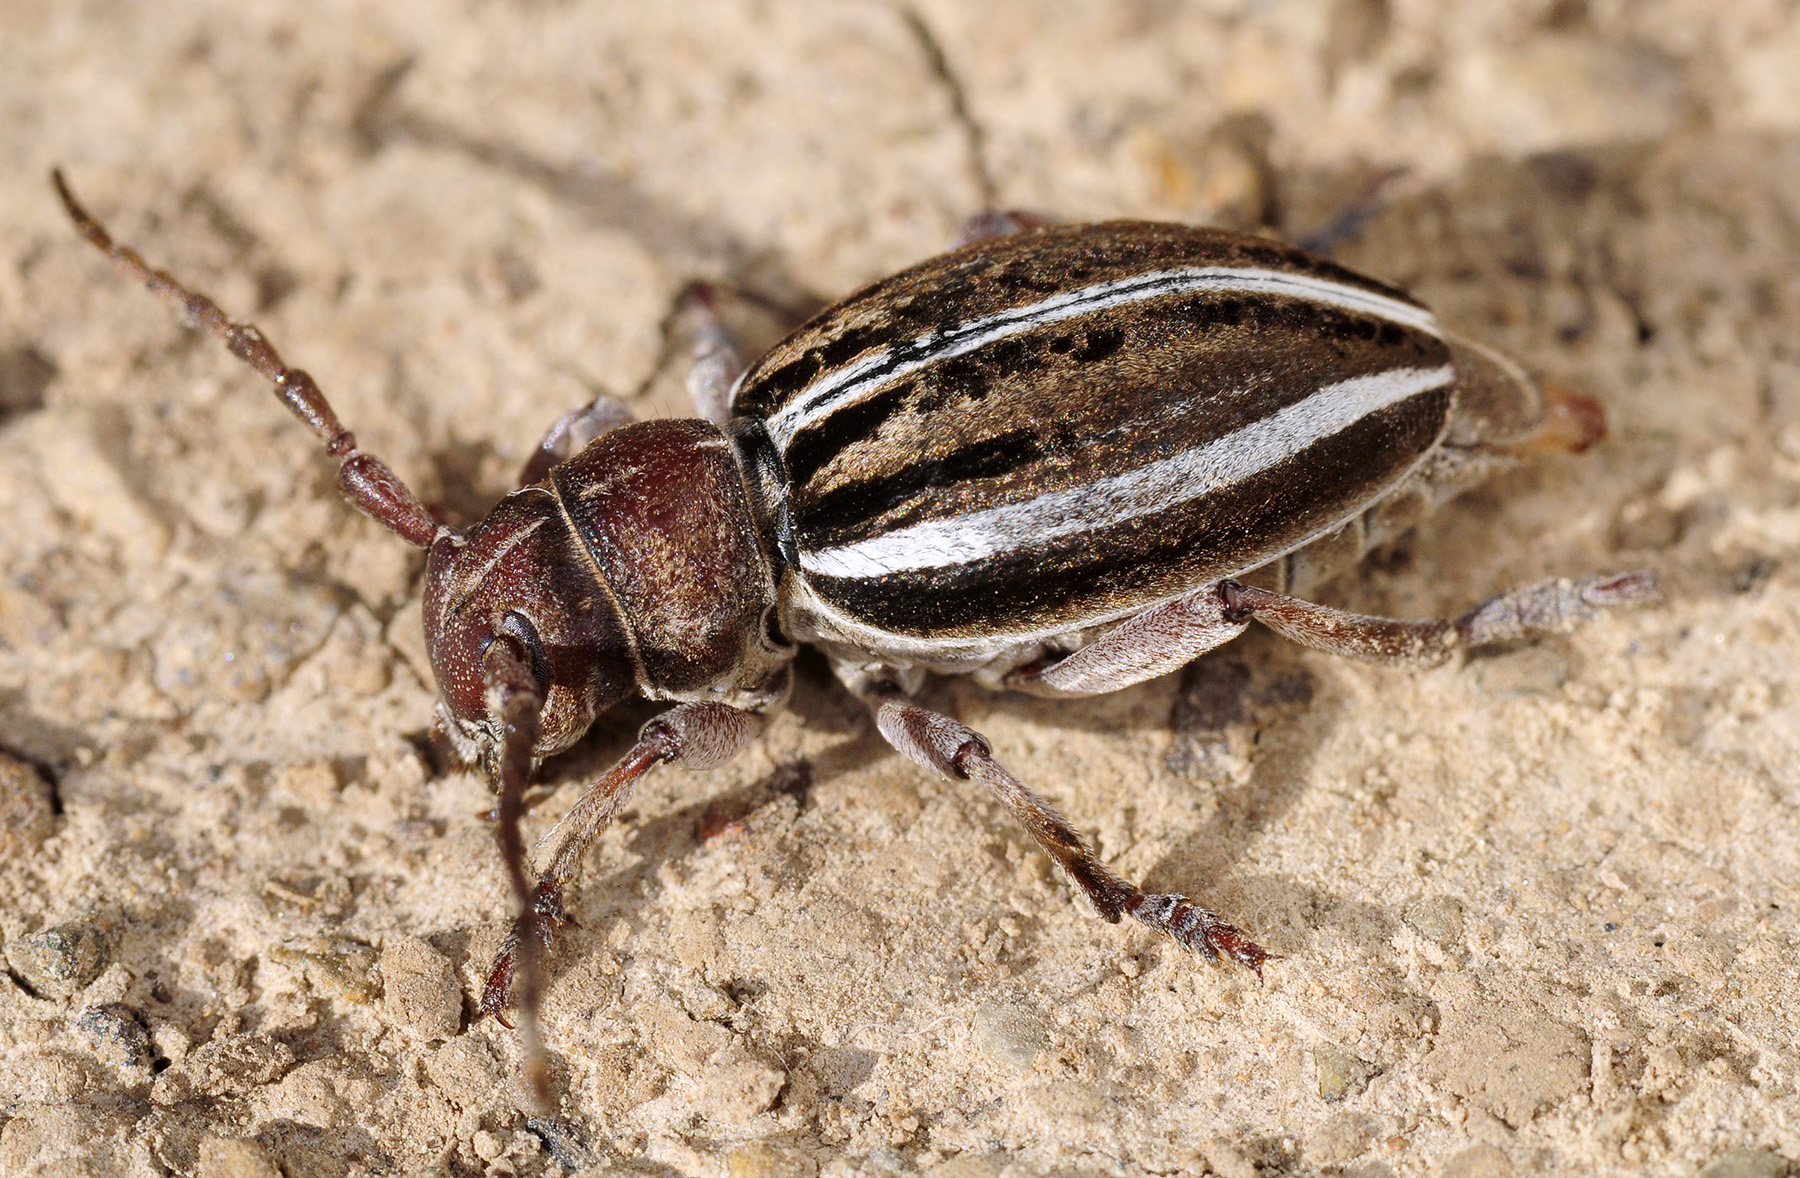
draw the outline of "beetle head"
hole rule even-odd
[[[573,745],[599,713],[632,692],[635,680],[627,633],[609,594],[596,580],[591,564],[570,532],[553,496],[540,487],[528,487],[512,494],[468,534],[442,536],[430,547],[423,607],[426,645],[443,698],[438,712],[450,737],[466,760],[486,758],[499,746],[498,724],[489,714],[482,654],[502,634],[527,653],[544,702],[537,756],[547,756]]]

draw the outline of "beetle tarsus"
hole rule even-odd
[[[1255,587],[1222,581],[1220,590],[1226,594],[1227,617],[1251,617],[1297,643],[1337,655],[1411,666],[1434,666],[1448,659],[1460,648],[1493,645],[1528,639],[1539,634],[1565,632],[1598,616],[1599,610],[1654,602],[1661,596],[1656,576],[1647,570],[1579,579],[1558,578],[1499,594],[1455,619],[1406,620],[1356,614]]]
[[[1192,903],[1184,894],[1140,893],[1125,902],[1124,912],[1149,927],[1166,934],[1175,942],[1209,960],[1228,959],[1254,972],[1261,981],[1264,962],[1280,958],[1256,944],[1239,928],[1223,920],[1215,913]]]
[[[555,930],[566,923],[575,924],[563,911],[563,887],[561,881],[541,877],[533,889],[531,907],[537,919],[516,918],[492,964],[484,984],[477,1010],[482,1017],[492,1017],[511,1030],[515,1024],[505,1015],[520,957],[520,944],[528,929],[535,930],[540,948],[540,962],[547,955]]]
[[[1465,613],[1453,625],[1462,642],[1473,647],[1521,640],[1542,633],[1563,632],[1597,617],[1601,609],[1653,603],[1661,598],[1659,583],[1654,574],[1643,570],[1578,579],[1559,578],[1501,594]]]

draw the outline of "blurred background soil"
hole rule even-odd
[[[564,0],[117,3],[8,0],[0,17],[0,882],[0,1172],[9,1175],[693,1174],[698,1175],[1619,1174],[1770,1178],[1800,1146],[1800,9],[1780,1],[1302,0],[606,4]],[[1255,633],[1186,672],[1098,700],[1056,704],[931,687],[1137,879],[1204,898],[1282,955],[1262,984],[1087,913],[994,802],[903,763],[811,658],[785,715],[729,769],[655,776],[593,854],[553,962],[546,1027],[564,1103],[555,1121],[526,1121],[514,1034],[473,1017],[472,996],[509,912],[477,777],[454,767],[433,735],[415,553],[341,504],[328,461],[254,377],[117,276],[69,230],[46,180],[55,163],[121,236],[263,327],[291,361],[311,369],[359,438],[459,522],[498,499],[550,420],[605,389],[652,416],[687,412],[663,326],[683,282],[713,278],[753,349],[820,303],[939,250],[986,200],[1068,219],[1140,216],[1308,234],[1392,169],[1385,208],[1338,250],[1344,262],[1413,287],[1454,326],[1607,403],[1613,437],[1591,454],[1538,459],[1451,507],[1328,595],[1360,610],[1439,615],[1543,576],[1651,567],[1669,600],[1535,645],[1420,674],[1331,661]],[[547,770],[563,787],[532,818],[541,834],[650,713],[628,707]]]

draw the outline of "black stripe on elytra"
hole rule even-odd
[[[1073,329],[1045,339],[1039,332],[1004,338],[964,356],[954,357],[920,371],[913,380],[905,380],[866,399],[853,402],[812,423],[793,437],[783,455],[794,486],[803,487],[838,455],[871,438],[904,402],[924,387],[914,406],[915,412],[926,416],[956,401],[977,401],[991,392],[993,379],[1014,376],[1043,367],[1046,352],[1067,356],[1077,365],[1097,364],[1113,357],[1127,343],[1127,332],[1118,325],[1082,330],[1078,319]]]
[[[890,574],[877,578],[839,578],[804,574],[822,601],[862,623],[895,634],[922,638],[995,635],[1083,624],[1090,618],[1148,603],[1217,578],[1246,572],[1378,500],[1431,446],[1443,428],[1451,400],[1451,390],[1438,388],[1389,406],[1312,445],[1276,467],[1163,512],[963,565]]]
[[[1163,301],[1167,296],[1146,291],[1141,298],[1115,312],[1128,312],[1131,328],[1162,322],[1176,323],[1192,333],[1247,326],[1256,330],[1287,330],[1329,341],[1372,342],[1396,349],[1411,340],[1415,352],[1438,343],[1434,338],[1369,313],[1346,310],[1295,295],[1251,296],[1204,293]],[[1029,371],[1043,363],[1045,351],[1067,355],[1078,364],[1095,364],[1110,359],[1129,342],[1126,327],[1077,315],[1061,322],[1055,336],[1034,327],[925,367],[916,376],[929,386],[917,407],[920,413],[934,412],[956,398],[979,399],[989,391],[992,380]],[[796,485],[803,485],[836,454],[868,436],[898,405],[910,383],[859,402],[853,402],[812,422],[789,443],[784,455]],[[901,364],[910,363],[956,342],[942,339],[928,346],[904,345],[857,383],[872,384]]]
[[[808,396],[808,387],[831,368],[823,365],[821,348],[811,347],[799,358],[758,376],[746,392],[744,403],[774,413],[797,405],[797,412],[809,412],[852,389],[880,383],[901,367],[932,359],[933,355],[960,346],[966,339],[1011,325],[1026,324],[1025,331],[1031,330],[1032,320],[1042,314],[1041,300],[996,311],[973,320],[954,321],[935,333],[892,345],[886,357],[847,386],[837,387]],[[1101,303],[1127,292],[1134,296],[1126,307],[1161,298],[1179,289],[1191,279],[1180,275],[1152,279],[1147,275],[1128,275],[1116,280],[1123,283],[1137,281],[1139,285],[1127,291],[1110,291],[1091,295],[1089,300]],[[1068,316],[1065,322],[1080,319],[1081,313]]]
[[[902,381],[866,400],[846,407],[795,436],[785,450],[784,458],[792,486],[803,487],[827,464],[842,451],[872,436],[916,387],[912,381]]]
[[[1041,447],[1032,430],[1018,429],[963,447],[938,458],[926,457],[890,475],[841,486],[803,505],[796,505],[796,538],[799,548],[816,550],[830,545],[836,538],[857,532],[875,519],[929,488],[958,485],[977,480],[1001,477],[1042,457]]]
[[[889,346],[896,334],[895,326],[891,323],[880,327],[849,327],[808,348],[797,358],[758,376],[755,389],[759,397],[774,395],[776,405],[785,400],[787,396],[802,392],[822,374],[836,370],[865,352]]]

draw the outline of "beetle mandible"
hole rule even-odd
[[[423,614],[443,727],[464,758],[482,763],[497,790],[497,834],[518,914],[483,988],[481,1011],[501,1017],[515,988],[533,1090],[549,1090],[537,1028],[543,956],[584,852],[653,766],[716,767],[757,738],[761,715],[783,703],[798,645],[819,646],[897,751],[935,773],[988,786],[1108,922],[1131,917],[1209,959],[1227,958],[1258,973],[1273,954],[1186,895],[1145,892],[1110,869],[1072,824],[999,763],[982,735],[912,699],[927,674],[970,674],[985,686],[1059,698],[1107,693],[1174,670],[1260,621],[1293,641],[1338,654],[1421,666],[1462,649],[1564,628],[1605,608],[1655,598],[1648,572],[1556,581],[1500,595],[1453,620],[1406,621],[1353,614],[1302,599],[1322,577],[1404,531],[1421,512],[1530,449],[1583,449],[1604,431],[1597,404],[1576,395],[1547,395],[1508,359],[1448,332],[1407,292],[1269,238],[1140,221],[1060,226],[1006,213],[977,218],[964,244],[828,307],[745,369],[702,287],[691,301],[699,325],[689,386],[702,418],[638,422],[606,395],[558,420],[524,469],[520,487],[466,531],[440,524],[383,461],[360,450],[310,376],[287,365],[262,335],[113,239],[53,173],[65,209],[86,239],[268,380],[339,462],[337,483],[352,504],[427,554]],[[520,829],[526,789],[539,761],[574,744],[602,711],[632,695],[671,703],[551,831],[552,851],[533,880]]]

